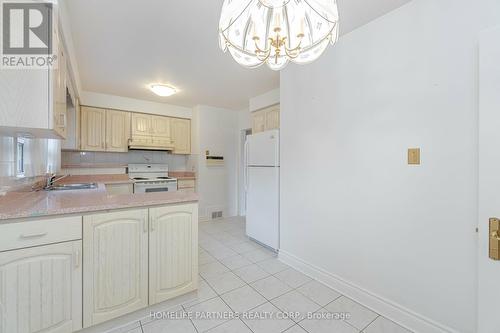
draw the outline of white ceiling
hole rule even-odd
[[[279,74],[263,66],[252,70],[243,68],[235,63],[229,54],[223,54],[218,47],[217,29],[222,0],[72,0],[68,0],[68,6],[74,44],[83,90],[190,107],[201,104],[233,109],[242,109],[248,105],[248,99],[279,86]],[[344,34],[410,1],[406,0],[338,0],[341,22],[341,30]],[[145,86],[154,82],[170,83],[182,90],[179,94],[166,98],[156,97]]]

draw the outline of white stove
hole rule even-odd
[[[128,174],[130,179],[134,181],[134,193],[166,192],[170,192],[177,191],[177,178],[168,177],[168,165],[164,164],[128,164]]]

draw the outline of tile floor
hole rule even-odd
[[[112,331],[112,333],[200,333],[204,332],[215,333],[302,333],[306,332],[313,333],[409,333],[409,331],[335,291],[280,262],[273,253],[248,239],[245,235],[245,221],[240,218],[231,218],[212,222],[201,222],[199,229],[199,288],[196,299],[171,309],[166,309],[165,312],[178,314],[177,319],[157,319],[147,318]],[[210,318],[186,317],[186,314],[211,314]],[[229,315],[236,313],[248,313],[248,316],[235,319]],[[339,319],[331,319],[349,313],[349,318]],[[267,315],[265,319],[257,315]],[[285,316],[292,312],[294,316]],[[313,313],[314,317],[307,315]]]

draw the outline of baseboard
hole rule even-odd
[[[417,313],[402,306],[364,289],[337,276],[311,264],[285,251],[279,250],[279,260],[334,289],[346,296],[372,309],[383,316],[414,332],[429,333],[460,333],[455,330]]]

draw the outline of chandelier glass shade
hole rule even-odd
[[[338,22],[339,18],[336,0],[224,0],[219,26],[219,32],[220,46],[223,51],[229,51],[233,58],[240,64],[246,67],[254,68],[266,63],[272,70],[280,70],[290,61],[300,64],[305,64],[314,61],[322,54],[329,44],[334,44],[338,38]]]

